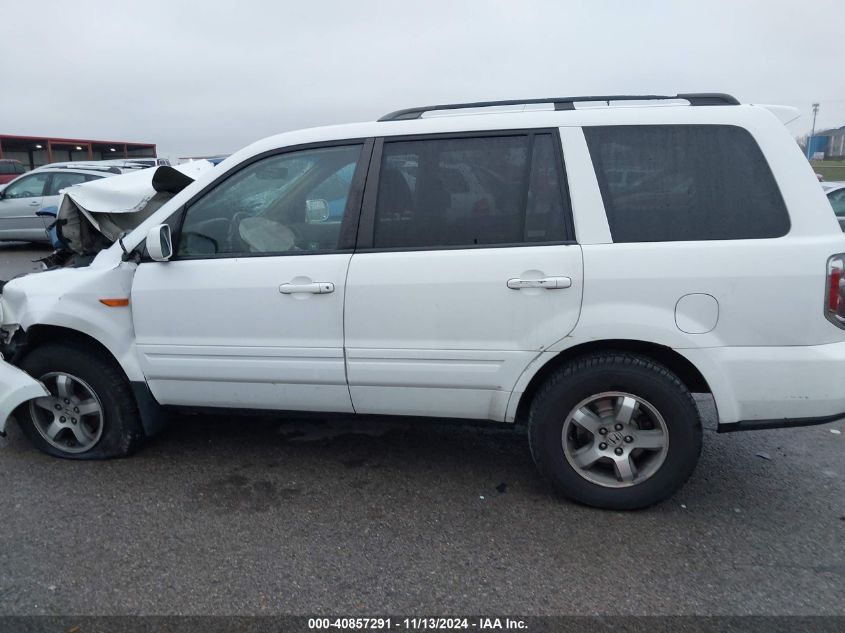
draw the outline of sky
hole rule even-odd
[[[593,94],[675,94],[681,92],[727,92],[744,102],[786,104],[800,109],[801,118],[788,126],[794,137],[810,132],[812,102],[820,103],[817,129],[845,125],[845,82],[842,77],[845,7],[843,0],[635,0],[508,0],[346,0],[254,0],[32,1],[0,0],[2,77],[0,91],[0,133],[158,143],[159,156],[172,157],[229,153],[259,138],[298,128],[374,119],[394,109],[435,103]]]

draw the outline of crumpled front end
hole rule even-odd
[[[12,413],[17,407],[31,399],[49,395],[48,391],[43,384],[16,367],[0,359],[0,436],[5,436],[7,422]]]
[[[190,184],[199,176],[214,167],[209,161],[201,160],[174,167],[165,166],[137,171],[71,186],[64,190],[58,206],[55,223],[57,248],[81,256],[91,256],[108,247],[144,221],[175,195]]]

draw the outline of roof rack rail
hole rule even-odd
[[[115,166],[94,165],[80,161],[76,164],[63,164],[55,165],[47,164],[38,168],[39,170],[44,168],[55,169],[75,169],[79,170],[103,172],[118,174],[122,174],[121,169]]]
[[[500,106],[545,104],[554,104],[554,110],[574,110],[574,104],[579,102],[616,101],[637,101],[683,99],[688,101],[690,106],[737,105],[741,104],[736,98],[728,94],[718,93],[688,93],[673,95],[612,95],[522,99],[434,105],[405,109],[392,112],[379,118],[378,122],[420,119],[425,112],[444,110],[453,110]]]

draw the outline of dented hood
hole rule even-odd
[[[182,164],[175,167],[165,166],[141,170],[72,186],[64,190],[57,212],[57,229],[59,240],[65,248],[79,254],[92,254],[110,245],[123,234],[141,223],[162,205],[204,173],[215,166],[207,160],[201,160]]]

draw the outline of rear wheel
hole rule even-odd
[[[21,363],[22,369],[42,382],[51,394],[25,403],[15,413],[25,435],[41,450],[51,455],[74,459],[99,459],[124,456],[134,451],[144,438],[139,412],[128,381],[114,361],[95,350],[74,344],[46,344],[30,352]]]
[[[669,496],[682,486],[693,471],[701,450],[701,421],[696,407],[688,390],[674,374],[665,367],[645,357],[626,353],[601,353],[586,356],[567,365],[554,374],[535,396],[529,415],[529,440],[535,462],[557,491],[579,502],[609,509],[634,509],[648,506]]]

